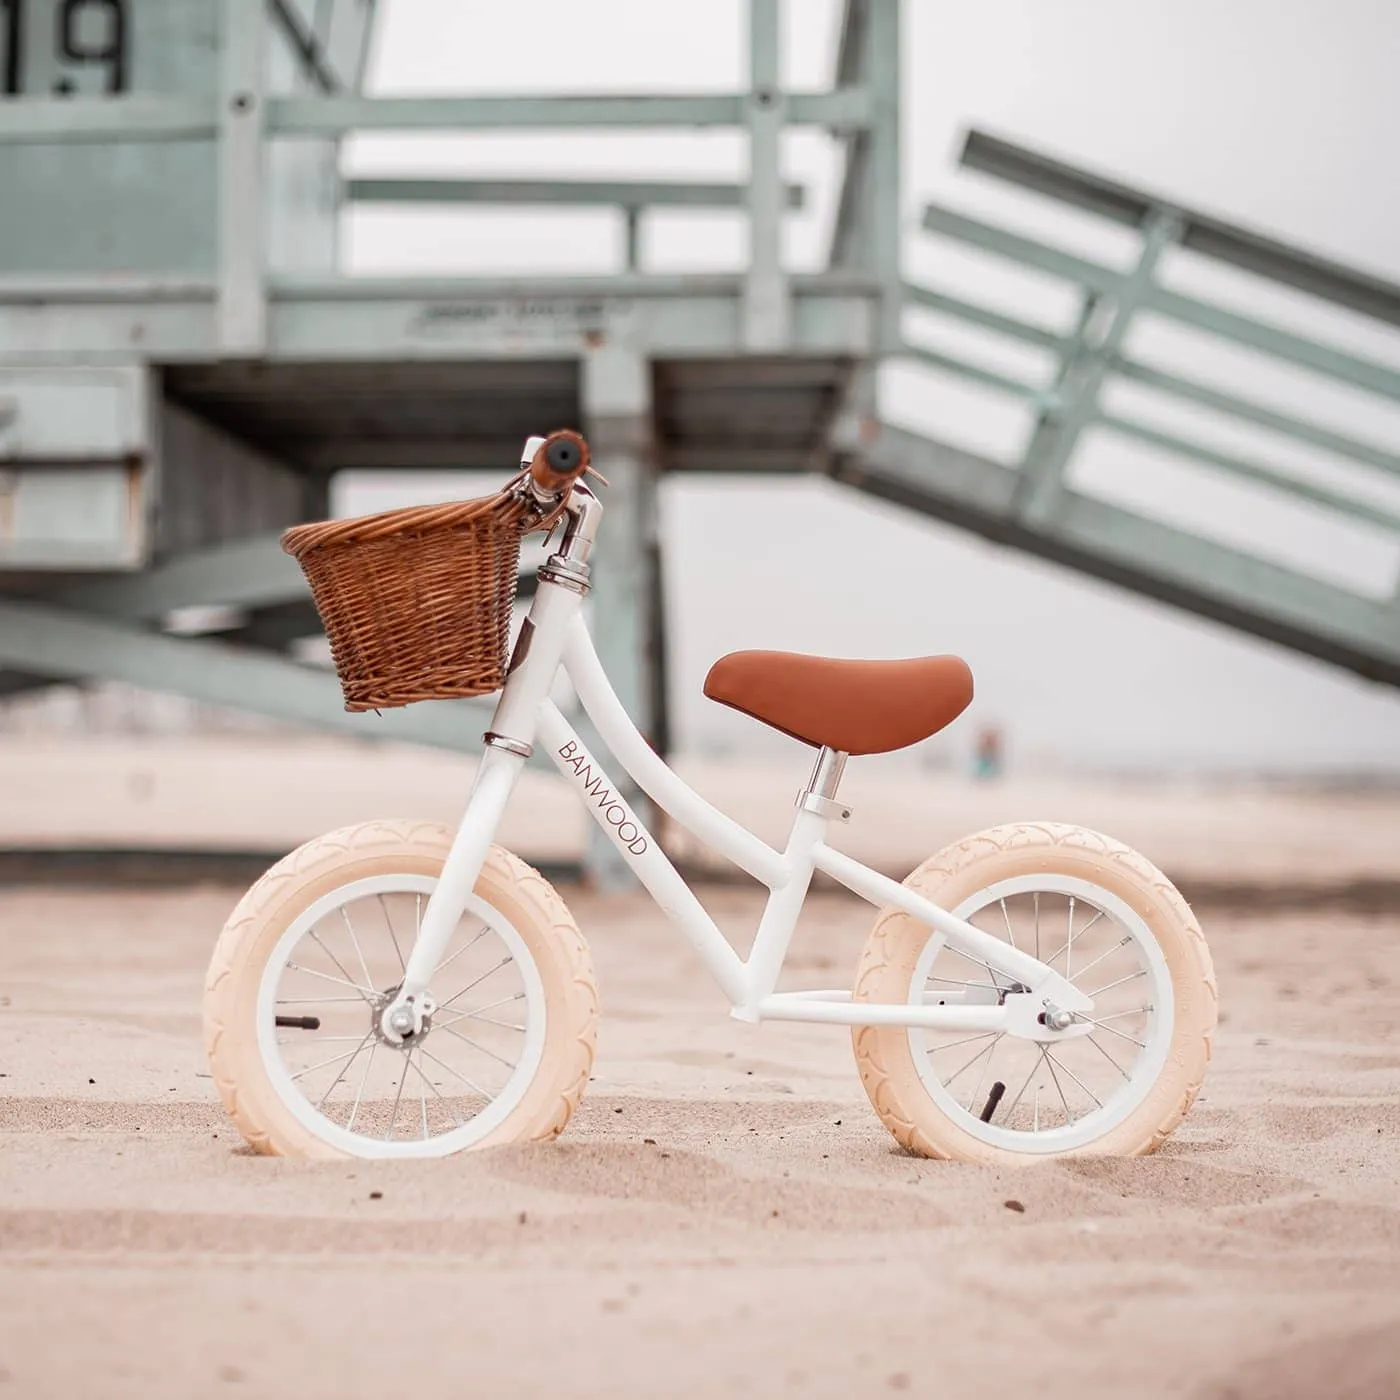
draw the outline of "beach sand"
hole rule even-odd
[[[858,1396],[1188,1396],[1211,1400],[1387,1400],[1400,1394],[1400,914],[1200,908],[1219,971],[1222,1016],[1211,1073],[1191,1115],[1156,1157],[995,1170],[914,1159],[897,1150],[866,1101],[841,1029],[734,1022],[688,948],[640,897],[564,891],[595,951],[603,1010],[595,1078],[569,1131],[555,1144],[493,1150],[430,1163],[310,1164],[249,1155],[215,1098],[199,1048],[200,987],[211,944],[238,890],[209,887],[158,891],[6,891],[0,910],[0,1396],[280,1396]],[[791,984],[847,984],[871,911],[843,895],[814,897],[794,946]],[[760,907],[748,889],[710,886],[701,892],[725,929],[744,942]]]

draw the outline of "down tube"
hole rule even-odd
[[[550,758],[575,790],[586,809],[613,842],[664,913],[681,928],[733,1006],[746,1006],[750,999],[746,967],[640,820],[623,800],[603,770],[553,703],[547,701],[538,712],[538,737],[548,748]]]

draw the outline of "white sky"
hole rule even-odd
[[[703,672],[722,651],[753,645],[869,656],[959,651],[972,662],[979,691],[973,714],[934,747],[962,757],[980,720],[1004,724],[1014,757],[1100,767],[1400,771],[1400,695],[824,483],[705,478],[666,485],[673,711],[682,745],[754,742],[755,726],[702,700]],[[1132,239],[954,169],[963,130],[974,124],[1400,280],[1400,191],[1389,170],[1391,136],[1400,126],[1400,6],[1383,0],[981,0],[905,0],[903,71],[906,274],[1056,325],[1073,314],[1064,293],[917,233],[918,211],[933,198],[1110,262],[1132,257]],[[747,41],[739,2],[382,0],[371,87],[376,93],[724,90],[741,85]],[[1392,536],[1269,498],[1098,434],[1086,442],[1071,476],[1077,486],[1242,543],[1364,593],[1384,595],[1395,583],[1400,547]],[[620,267],[623,232],[612,212],[377,210],[355,213],[346,227],[345,261],[358,271],[605,272]],[[746,153],[738,135],[363,137],[347,156],[356,173],[494,173],[743,179]],[[1400,409],[1144,320],[1133,328],[1129,350],[1391,447],[1400,441]],[[882,382],[882,408],[893,421],[927,427],[1005,460],[1016,460],[1028,419],[1002,399],[899,365]],[[1163,269],[1166,280],[1399,366],[1400,335],[1176,258]],[[643,247],[648,269],[738,268],[746,237],[739,215],[654,214]],[[825,138],[802,133],[788,138],[784,173],[809,185],[809,211],[789,219],[785,254],[794,269],[821,265],[838,168]],[[1400,509],[1400,487],[1257,434],[1246,440],[1218,421],[1176,414],[1175,426]],[[831,0],[786,0],[784,70],[788,86],[824,87],[834,55],[838,6]],[[1005,371],[1043,377],[1045,364],[929,318],[910,317],[910,338],[967,352]],[[461,489],[417,474],[347,492],[345,508],[364,509]],[[1113,406],[1149,416],[1122,388]]]

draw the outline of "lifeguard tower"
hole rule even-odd
[[[846,0],[831,83],[821,91],[784,91],[779,84],[779,0],[749,0],[748,87],[728,94],[375,97],[364,91],[370,36],[394,1],[238,0],[0,0],[0,692],[113,679],[306,724],[472,750],[480,742],[482,705],[438,702],[376,717],[345,714],[334,677],[288,652],[318,626],[296,566],[276,545],[282,527],[324,514],[334,474],[351,469],[510,469],[527,434],[567,424],[583,428],[612,487],[596,582],[598,647],[625,703],[659,749],[668,746],[655,484],[663,472],[817,473],[1389,683],[1400,683],[1400,605],[1391,586],[1358,591],[1104,495],[1075,480],[1074,455],[1084,435],[1103,431],[1342,519],[1400,547],[1400,514],[1373,491],[1294,471],[1113,408],[1106,391],[1119,381],[1324,453],[1393,487],[1400,459],[1391,446],[1162,367],[1134,352],[1129,331],[1148,316],[1388,401],[1400,400],[1400,369],[1164,285],[1163,264],[1183,252],[1392,326],[1400,324],[1400,288],[980,132],[966,138],[963,165],[1136,233],[1134,260],[1112,267],[941,205],[926,210],[924,232],[1074,288],[1078,314],[1066,325],[1041,324],[901,276],[899,0]],[[611,206],[627,228],[627,263],[610,275],[521,279],[347,276],[338,266],[337,225],[349,203]],[[352,132],[588,129],[735,129],[748,140],[745,181],[345,179],[339,149]],[[875,371],[899,357],[1029,404],[1034,422],[1019,459],[999,461],[881,421]],[[667,275],[637,266],[639,221],[659,206],[735,206],[748,216],[749,264],[735,275]],[[825,269],[795,275],[780,257],[783,217],[804,195],[782,180],[779,144],[790,127],[820,128],[840,147],[841,180]],[[1033,383],[906,335],[909,313],[947,319],[1048,354],[1053,371]],[[177,636],[169,620],[189,608],[219,607],[220,631]]]

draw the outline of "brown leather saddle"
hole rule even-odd
[[[945,728],[965,710],[973,697],[973,679],[968,665],[956,656],[935,656],[902,660],[844,660],[772,651],[740,651],[721,657],[710,669],[704,685],[704,695],[808,744],[854,755],[888,752],[915,744]]]

